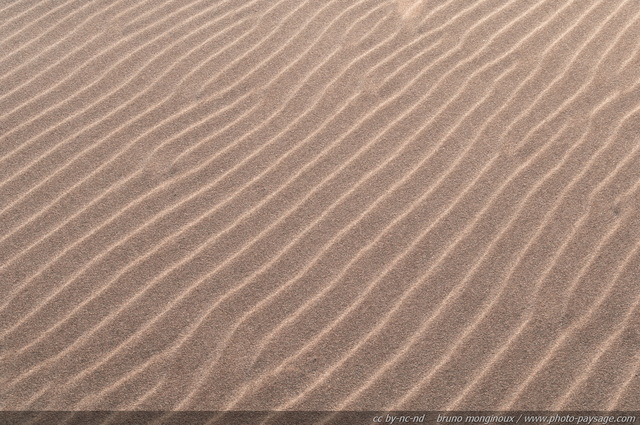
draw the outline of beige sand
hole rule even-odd
[[[599,409],[640,409],[640,3],[636,0],[218,0],[47,0],[0,2],[0,395],[1,409],[324,409]]]

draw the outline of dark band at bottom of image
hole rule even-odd
[[[640,424],[640,411],[563,411],[559,412],[545,411],[5,411],[0,413],[0,424],[12,425],[16,424],[46,425],[52,424],[78,425],[87,424],[122,425],[136,424],[161,425],[195,424],[210,425],[216,424],[251,425],[334,425],[351,424],[355,425],[376,424],[444,424],[483,425],[504,424],[541,425],[564,424],[581,425]]]

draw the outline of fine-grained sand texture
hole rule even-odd
[[[175,409],[244,410],[485,409],[640,409],[640,0],[2,0],[0,14],[0,409]]]

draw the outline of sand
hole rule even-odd
[[[519,410],[640,410],[640,2],[633,0],[183,0],[0,1],[0,409],[7,410]]]

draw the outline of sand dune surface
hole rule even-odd
[[[2,410],[495,410],[640,410],[640,3],[636,0],[116,0],[0,1],[0,401]]]

